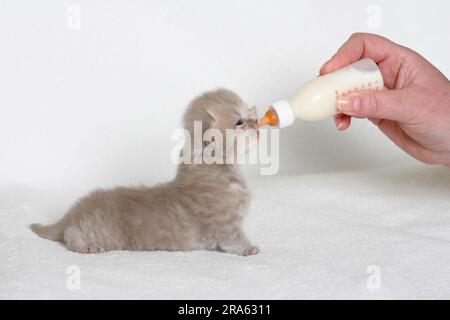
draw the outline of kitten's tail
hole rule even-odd
[[[62,242],[63,240],[64,233],[65,229],[65,225],[62,220],[50,225],[34,224],[30,224],[30,229],[39,236],[46,239]]]

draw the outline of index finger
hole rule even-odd
[[[393,50],[397,45],[388,39],[378,35],[366,33],[355,33],[340,47],[330,60],[329,60],[321,67],[320,72],[321,75],[331,72],[344,67],[363,58],[370,58],[378,64],[391,55]]]

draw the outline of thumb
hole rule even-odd
[[[410,110],[406,109],[403,96],[405,94],[400,90],[385,90],[381,91],[371,91],[349,94],[337,100],[337,108],[339,112],[352,116],[393,120],[403,122],[410,118]]]

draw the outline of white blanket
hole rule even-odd
[[[83,255],[68,251],[57,243],[39,238],[28,229],[28,224],[35,222],[51,222],[64,213],[68,205],[80,195],[64,194],[59,190],[36,190],[20,186],[0,188],[0,298],[38,298],[87,299],[92,298],[161,299],[273,299],[354,298],[358,299],[405,298],[450,298],[450,168],[418,166],[359,172],[350,172],[310,175],[254,177],[250,181],[255,196],[246,224],[249,236],[262,250],[257,256],[243,257],[217,252],[112,252],[96,255]],[[75,280],[79,270],[79,290]]]

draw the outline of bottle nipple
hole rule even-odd
[[[264,117],[259,120],[258,126],[261,127],[266,125],[275,126],[279,124],[279,120],[277,114],[274,109],[270,109],[265,113]]]

